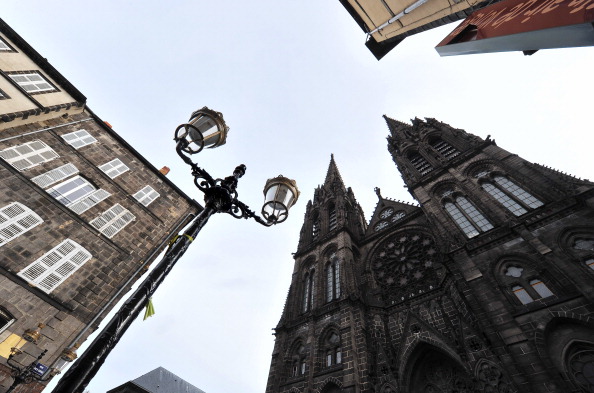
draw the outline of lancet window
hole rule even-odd
[[[421,175],[425,175],[433,170],[433,168],[429,162],[422,156],[417,152],[411,152],[408,156],[408,160],[413,166]]]
[[[532,274],[532,272],[524,266],[519,264],[511,264],[506,266],[503,270],[504,279],[510,284],[511,291],[516,299],[523,305],[529,304],[538,299],[542,299],[554,296],[554,294],[547,284],[539,277]]]
[[[322,345],[323,359],[323,363],[325,367],[329,367],[337,365],[342,363],[342,355],[340,335],[337,331],[333,330],[326,334]]]
[[[442,193],[444,207],[447,212],[455,222],[459,228],[463,231],[468,238],[474,237],[493,228],[493,226],[484,215],[480,213],[474,205],[465,197],[455,193],[453,190],[449,189]]]
[[[435,150],[442,156],[446,159],[449,160],[459,155],[461,153],[450,144],[440,138],[433,138],[429,144]]]
[[[518,217],[526,213],[531,209],[537,208],[543,205],[542,202],[527,191],[503,175],[490,173],[489,171],[479,171],[476,175],[482,188],[508,210]]]
[[[314,282],[314,278],[315,272],[316,271],[312,270],[305,274],[303,285],[303,305],[302,309],[304,313],[310,311],[313,306],[314,291],[315,289]]]
[[[332,230],[336,229],[337,223],[337,217],[336,208],[335,206],[332,202],[329,206],[328,219],[329,220],[328,229],[330,231],[334,231]]]
[[[330,260],[326,266],[326,298],[327,302],[329,302],[339,298],[341,293],[340,280],[340,262],[336,256],[333,253]]]

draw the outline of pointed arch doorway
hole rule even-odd
[[[404,389],[408,393],[470,393],[481,392],[476,388],[472,378],[455,359],[435,347],[428,344],[421,344],[410,357],[408,368],[408,389]]]

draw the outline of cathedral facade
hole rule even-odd
[[[419,202],[418,206],[385,198],[377,188],[378,202],[369,224],[351,189],[344,185],[333,157],[323,185],[319,186],[308,204],[297,250],[292,280],[283,314],[275,330],[276,337],[266,393],[429,393],[594,392],[594,183],[530,162],[497,146],[489,137],[483,139],[434,119],[418,120],[407,124],[385,117],[389,129],[388,148],[410,193]]]

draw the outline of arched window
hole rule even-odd
[[[522,305],[531,303],[537,299],[542,299],[554,296],[554,294],[541,278],[532,276],[530,271],[527,272],[524,266],[517,264],[508,264],[503,270],[506,282],[511,283],[510,287],[513,294]]]
[[[444,208],[468,238],[474,237],[493,228],[493,226],[476,208],[466,197],[459,195],[455,195],[452,190],[448,190],[441,194],[443,197],[447,197],[449,199],[444,200]]]
[[[433,169],[430,163],[422,156],[417,152],[412,152],[408,154],[408,160],[418,172],[422,175],[424,175],[432,171]]]
[[[441,155],[448,160],[449,160],[459,155],[459,151],[447,142],[437,137],[431,140],[429,144],[434,149]]]
[[[329,224],[328,228],[329,231],[333,231],[337,226],[337,220],[336,209],[334,203],[329,204],[328,220]]]
[[[340,297],[341,290],[340,285],[340,263],[337,257],[333,253],[330,258],[330,262],[326,266],[326,297],[327,303]]]
[[[305,374],[306,368],[306,352],[305,348],[301,342],[298,342],[294,347],[294,349],[291,355],[291,371],[290,373],[291,377],[299,377]]]
[[[491,174],[489,171],[483,170],[475,175],[479,180],[481,187],[490,195],[516,216],[520,216],[528,212],[528,210],[543,206],[542,202],[525,190],[504,176]]]
[[[585,267],[589,269],[594,271],[594,235],[588,234],[577,234],[579,235],[574,235],[569,239],[572,239],[568,242],[572,253],[581,260]]]
[[[320,230],[319,213],[316,211],[313,216],[312,233],[312,239],[314,240],[319,236]]]
[[[2,307],[0,307],[0,333],[1,333],[13,323],[15,319],[7,310]]]
[[[303,312],[309,311],[313,307],[314,289],[314,276],[315,272],[316,271],[312,270],[306,274],[304,279],[303,294]]]
[[[341,364],[342,362],[342,355],[340,335],[337,331],[333,330],[326,334],[323,343],[323,351],[324,367],[329,367]]]

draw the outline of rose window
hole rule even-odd
[[[417,289],[422,291],[432,289],[435,282],[435,273],[433,266],[437,262],[438,254],[433,241],[429,236],[419,233],[408,233],[402,235],[398,235],[384,242],[375,255],[372,263],[372,267],[375,278],[382,287],[399,291],[406,289]]]

